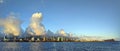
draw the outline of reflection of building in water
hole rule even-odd
[[[3,46],[2,50],[0,50],[1,51],[20,51],[20,47],[18,43],[16,42],[5,42],[3,45]]]
[[[32,51],[42,51],[41,48],[42,48],[40,43],[34,42],[36,43],[31,43],[30,48],[28,48]]]

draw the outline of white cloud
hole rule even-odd
[[[31,34],[36,34],[35,35],[35,36],[38,35],[36,36],[43,35],[45,34],[45,29],[42,23],[41,24],[42,18],[42,13],[34,13],[31,18],[31,21],[29,26],[27,30],[26,31]],[[31,32],[31,30],[32,30],[32,31]],[[34,33],[32,33],[32,32],[33,32]]]
[[[3,0],[0,0],[0,3],[3,3]]]
[[[21,33],[21,22],[22,24],[21,20],[19,20],[15,15],[11,15],[11,14],[5,18],[0,18],[0,27],[3,27],[3,31],[6,35],[10,35],[19,36]]]

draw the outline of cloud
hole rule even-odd
[[[26,30],[28,34],[34,35],[37,36],[44,35],[45,33],[45,29],[42,23],[41,24],[42,20],[42,13],[34,13],[31,18],[31,20],[30,24]]]
[[[62,29],[57,32],[57,33],[62,36],[67,36],[65,31],[63,30],[65,29]]]
[[[0,0],[0,3],[3,3],[3,0]]]
[[[7,35],[19,36],[21,33],[21,24],[22,22],[18,19],[17,18],[15,15],[9,15],[8,17],[4,18],[0,18],[0,26],[4,27],[3,28],[3,32]]]

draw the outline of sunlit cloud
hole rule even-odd
[[[61,35],[66,36],[66,34],[64,30],[62,28],[59,32]]]
[[[10,15],[5,18],[0,18],[0,26],[1,26],[5,29],[3,30],[6,35],[10,35],[19,36],[21,32],[21,22],[17,17],[13,15]]]
[[[45,29],[42,23],[41,24],[42,20],[42,13],[34,13],[31,18],[31,21],[29,26],[26,31],[28,31],[26,32],[32,35],[37,35],[37,36],[45,34]]]

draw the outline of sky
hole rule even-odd
[[[0,0],[0,18],[5,17],[6,17],[11,13],[13,13],[18,16],[18,18],[22,20],[23,21],[22,26],[21,26],[24,31],[28,26],[30,21],[30,19],[33,13],[40,12],[43,14],[43,18],[42,22],[45,27],[46,30],[50,29],[51,31],[56,32],[57,30],[64,29],[66,33],[67,32],[71,32],[76,35],[79,36],[79,35],[96,36],[101,36],[105,38],[119,38],[120,31],[119,33],[120,28],[119,25],[120,25],[119,21],[120,17],[120,0]]]

